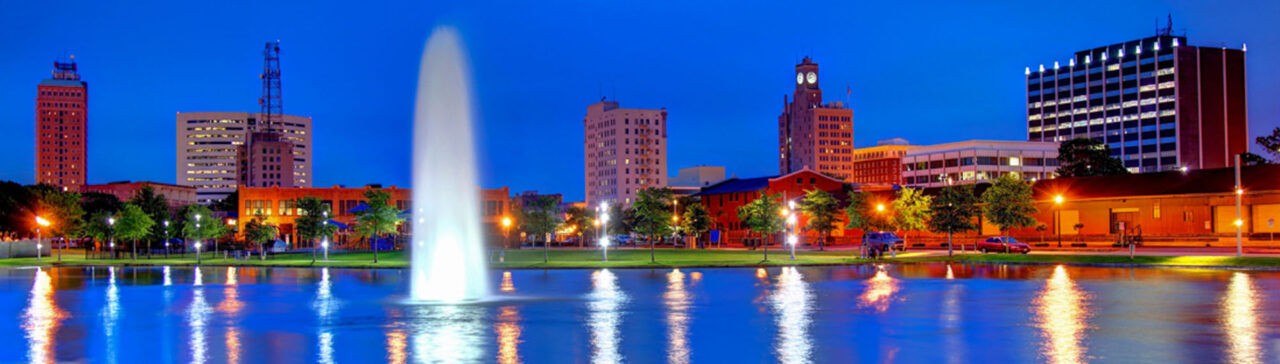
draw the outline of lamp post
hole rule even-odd
[[[107,221],[109,226],[109,247],[112,258],[116,257],[115,256],[114,233],[114,225],[115,221],[114,217],[109,217]]]
[[[195,250],[198,265],[201,261],[201,254],[200,250],[201,246],[201,241],[200,234],[201,236],[200,227],[201,214],[196,214],[195,216],[196,220],[195,227],[197,238],[195,244]]]
[[[164,231],[164,240],[165,238],[164,244],[165,254],[166,260],[169,255],[169,247],[170,241],[168,227],[169,227],[169,223],[168,219],[163,221]]]
[[[790,231],[787,238],[787,241],[790,246],[790,258],[795,261],[795,252],[796,246],[798,242],[798,238],[796,234],[796,229],[797,218],[796,214],[793,208],[787,218],[787,223],[789,226]],[[793,201],[790,205],[794,206]]]
[[[35,216],[35,221],[37,225],[36,229],[37,237],[37,261],[39,262],[41,259],[42,240],[41,231],[41,227],[46,227],[50,225],[49,221],[39,216]],[[61,255],[59,250],[59,252],[59,262]]]
[[[1238,153],[1235,157],[1235,169],[1236,191],[1236,218],[1235,222],[1236,228],[1237,252],[1237,257],[1242,257],[1242,230],[1243,222],[1241,217],[1243,188],[1241,182],[1241,172],[1240,167],[1241,161],[1241,157]]]
[[[607,210],[607,202],[602,202],[599,207],[600,212],[601,236],[600,244],[602,248],[602,261],[606,262],[608,261],[607,252],[609,241],[606,231],[607,231],[607,225],[609,218]]]
[[[1058,247],[1062,249],[1062,238],[1061,231],[1062,233],[1061,224],[1061,206],[1064,200],[1063,196],[1059,194],[1054,197],[1055,209],[1055,220],[1054,227],[1057,232]]]
[[[509,246],[509,234],[510,228],[512,224],[512,220],[509,216],[504,216],[501,221],[501,223],[503,230],[504,237],[503,244],[504,249]]]
[[[328,259],[328,255],[329,243],[328,237],[325,237],[322,243],[322,246],[324,250],[324,259],[327,263]]]

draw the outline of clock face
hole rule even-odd
[[[817,79],[817,75],[813,72],[809,72],[806,76],[807,80],[809,84],[816,84]]]
[[[797,84],[803,84],[804,78],[804,77],[803,73],[798,72],[796,76],[796,80]]]

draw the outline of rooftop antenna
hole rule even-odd
[[[259,100],[261,107],[261,113],[265,120],[267,131],[273,131],[274,120],[273,115],[277,116],[282,115],[281,74],[279,59],[279,40],[272,42],[266,42],[263,53],[264,59],[264,66],[263,73],[259,76],[262,80],[262,96]]]
[[[1164,35],[1172,35],[1173,26],[1171,13],[1167,13],[1167,23],[1166,27],[1163,31]]]

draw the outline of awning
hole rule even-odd
[[[338,227],[342,229],[348,228],[350,226],[346,224],[344,224],[335,220],[327,220],[328,224],[337,226]]]
[[[370,206],[363,202],[360,202],[354,207],[346,211],[346,213],[351,214],[356,214],[361,213],[371,208],[370,207]]]

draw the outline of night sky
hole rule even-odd
[[[6,1],[0,9],[0,179],[33,182],[35,84],[49,76],[53,60],[74,53],[83,79],[90,84],[89,184],[132,179],[174,183],[175,113],[193,111],[258,111],[263,42],[280,39],[282,50],[284,112],[314,118],[315,186],[409,185],[411,119],[419,59],[430,30],[440,24],[459,28],[473,62],[481,185],[564,193],[569,201],[583,199],[583,116],[587,106],[605,95],[627,107],[669,109],[669,173],[691,165],[721,165],[740,177],[776,173],[776,119],[794,84],[793,65],[809,54],[822,66],[821,83],[828,100],[843,100],[851,86],[856,147],[874,145],[875,140],[901,136],[918,145],[973,139],[1026,140],[1024,68],[1066,60],[1078,50],[1150,36],[1171,12],[1176,33],[1185,33],[1192,45],[1247,45],[1250,138],[1278,126],[1280,109],[1280,1],[1083,1],[1070,4],[931,1],[895,2],[661,1],[506,4],[426,1],[368,5],[366,1],[262,3],[249,1],[137,1],[121,6],[110,1]]]

